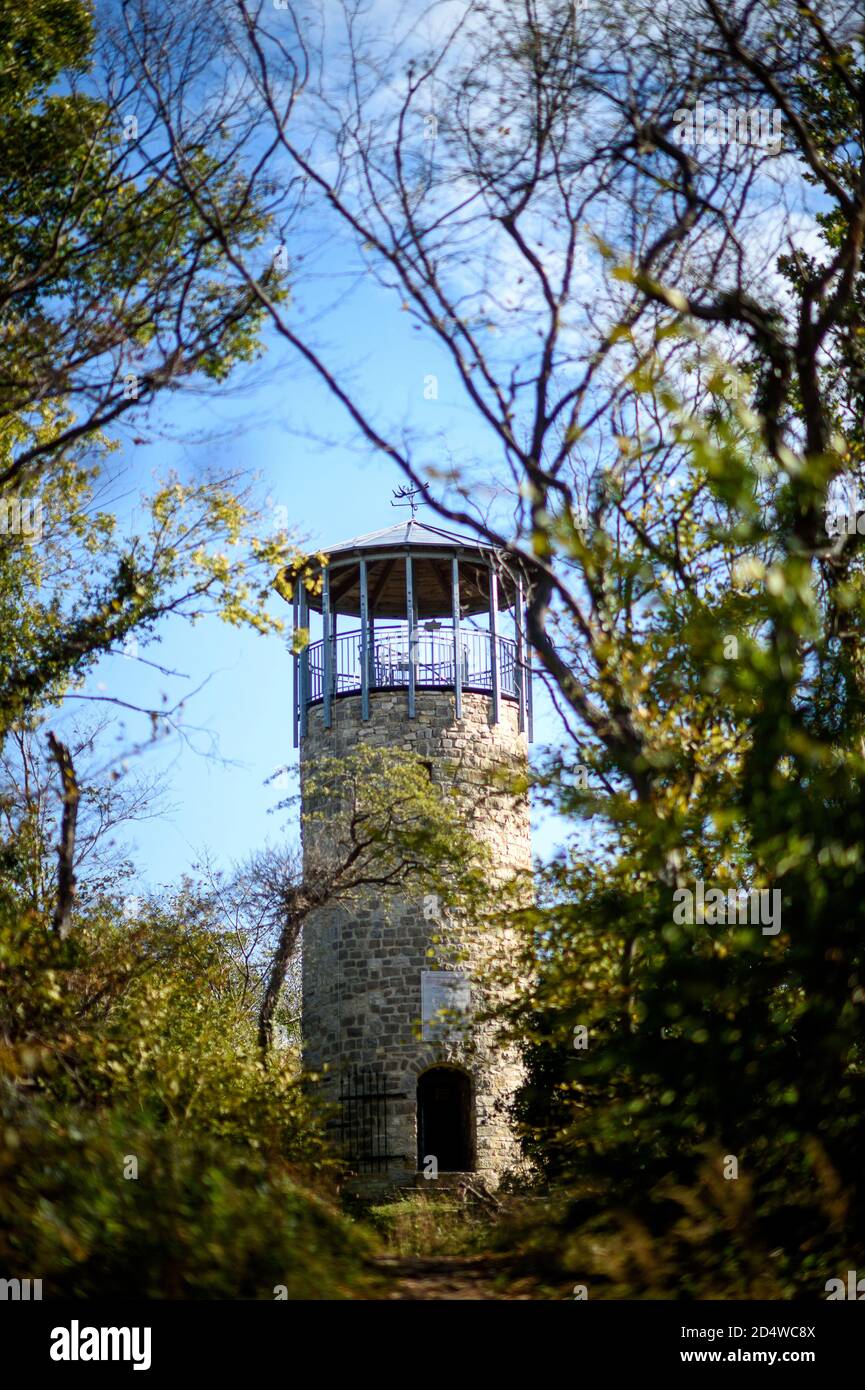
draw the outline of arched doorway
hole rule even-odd
[[[454,1067],[439,1066],[430,1069],[419,1076],[417,1090],[418,1149],[418,1169],[423,1169],[425,1160],[431,1156],[436,1158],[439,1172],[465,1172],[473,1170],[472,1117],[471,1081],[466,1073]]]

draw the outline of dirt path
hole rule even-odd
[[[488,1255],[417,1257],[383,1256],[376,1261],[376,1267],[388,1283],[382,1297],[390,1299],[419,1300],[506,1300],[531,1298],[529,1293],[505,1289],[497,1277],[503,1273],[502,1262]]]

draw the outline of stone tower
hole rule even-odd
[[[460,806],[472,807],[471,829],[490,847],[494,872],[506,878],[531,866],[528,797],[503,794],[496,773],[525,770],[531,725],[530,669],[522,639],[522,585],[495,551],[472,540],[413,519],[334,547],[309,561],[320,593],[298,584],[294,592],[294,627],[309,630],[309,643],[295,659],[294,706],[295,744],[300,746],[302,797],[305,771],[322,755],[341,757],[361,744],[413,751]],[[469,1172],[491,1187],[519,1157],[506,1109],[521,1077],[519,1058],[495,1041],[489,1025],[471,1022],[481,1002],[475,977],[485,933],[472,933],[454,956],[430,945],[443,928],[430,901],[405,883],[387,894],[368,890],[350,907],[332,904],[311,914],[305,926],[302,955],[302,1025],[305,1066],[319,1077],[347,1160],[363,1185],[409,1186],[419,1174]],[[305,829],[304,854],[325,849],[308,841],[326,831]],[[497,795],[483,795],[496,783]]]

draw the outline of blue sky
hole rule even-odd
[[[174,736],[131,761],[129,773],[163,771],[167,811],[134,826],[124,839],[133,851],[143,889],[175,881],[206,851],[224,869],[260,847],[296,833],[295,815],[272,810],[291,785],[284,776],[277,785],[264,785],[282,765],[295,763],[291,724],[291,662],[284,637],[262,637],[208,619],[193,627],[175,619],[163,626],[161,642],[141,650],[144,656],[185,676],[170,679],[126,656],[107,657],[88,679],[84,692],[157,705],[164,691],[170,702],[207,681],[185,708],[186,740]],[[261,491],[300,541],[316,548],[387,526],[409,514],[391,508],[391,493],[404,479],[394,464],[359,444],[326,388],[278,343],[271,341],[263,362],[219,393],[174,398],[161,415],[170,438],[125,450],[123,491],[151,490],[154,476],[174,469],[185,478],[206,467],[248,470],[261,476]],[[377,418],[411,430],[425,440],[418,457],[434,464],[446,451],[483,458],[489,442],[451,379],[437,344],[413,329],[408,315],[374,281],[345,271],[345,253],[332,244],[295,312],[322,316],[317,332],[330,358],[350,374],[357,394]],[[555,726],[536,689],[536,741],[555,736]],[[129,714],[124,725],[131,740],[146,736],[146,719]],[[424,399],[424,378],[432,372],[439,376],[439,400]],[[75,714],[98,708],[71,702]],[[274,608],[288,617],[288,609],[275,596]],[[548,847],[552,832],[549,827],[539,838]]]

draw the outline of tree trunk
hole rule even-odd
[[[259,1011],[258,1032],[258,1041],[263,1059],[266,1063],[272,1045],[273,1021],[280,993],[284,983],[289,963],[296,946],[305,914],[303,908],[298,904],[286,905],[285,916]]]
[[[72,929],[72,914],[76,892],[76,880],[74,870],[74,857],[78,809],[80,793],[69,748],[49,732],[48,739],[50,751],[60,771],[63,791],[63,808],[60,839],[58,847],[58,878],[57,899],[51,926],[66,940]]]

